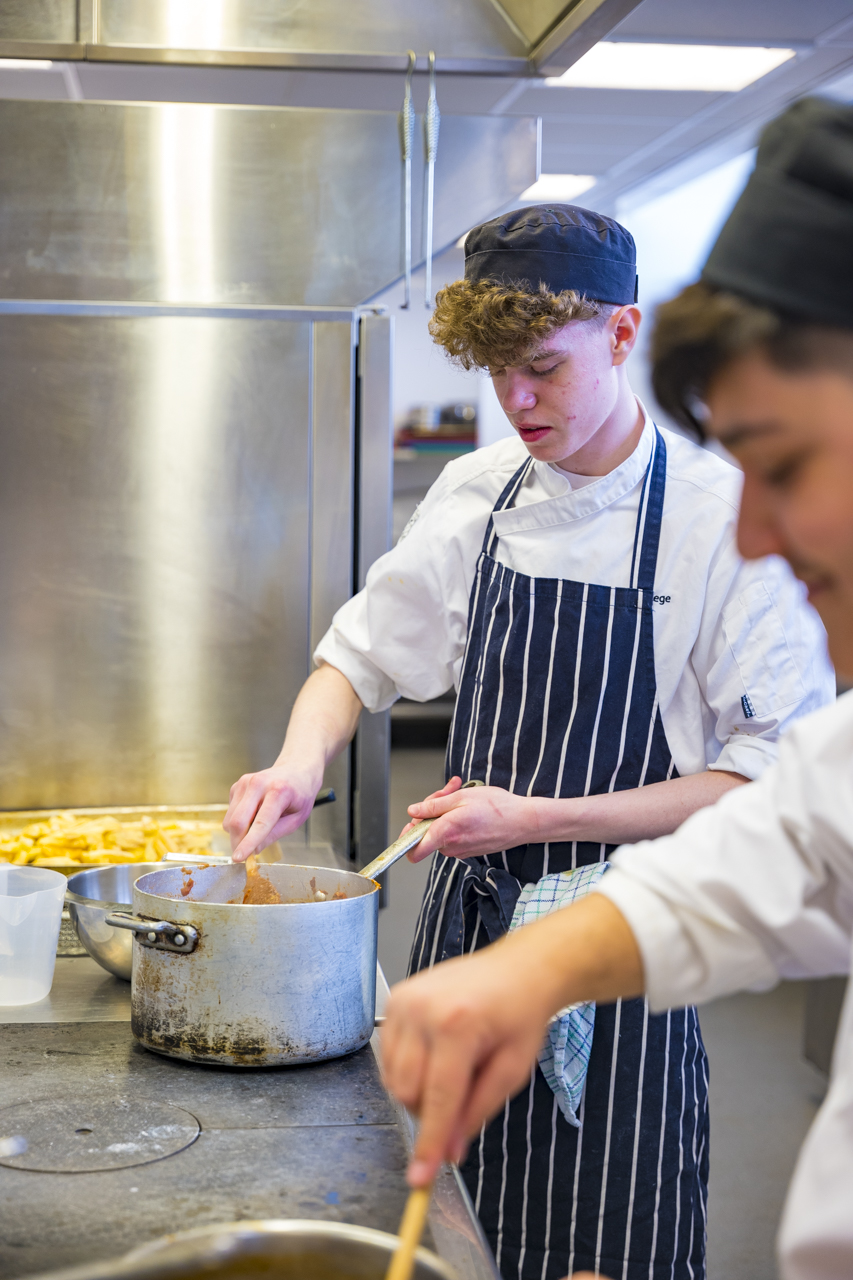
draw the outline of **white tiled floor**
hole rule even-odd
[[[700,1017],[710,1060],[711,1120],[711,1174],[709,1216],[709,1280],[770,1280],[774,1277],[773,1240],[787,1185],[799,1147],[823,1094],[822,1076],[801,1059],[803,991],[799,984],[784,984],[772,992],[760,995],[738,995],[707,1006]],[[379,956],[390,982],[399,981],[405,974],[409,948],[427,872],[427,864],[413,865],[404,860],[390,872],[390,905],[380,916]],[[403,750],[392,752],[390,832],[396,836],[406,819],[406,805],[439,787],[443,780],[443,752],[427,750]]]

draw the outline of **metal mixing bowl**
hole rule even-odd
[[[398,1237],[364,1227],[341,1223],[303,1220],[243,1221],[203,1227],[155,1240],[114,1261],[86,1264],[31,1280],[192,1280],[255,1280],[266,1275],[271,1280],[383,1280]],[[458,1280],[453,1269],[432,1253],[422,1248],[418,1250],[412,1280]]]
[[[131,975],[133,934],[127,930],[115,928],[105,923],[105,915],[114,910],[122,910],[132,903],[134,881],[149,872],[163,869],[163,862],[108,865],[86,869],[69,877],[66,903],[80,941],[90,956],[105,969],[119,978],[130,981]]]

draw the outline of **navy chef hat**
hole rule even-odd
[[[569,289],[604,303],[623,305],[637,301],[636,249],[632,235],[614,219],[570,204],[546,204],[517,209],[474,228],[465,239],[465,279],[472,282],[488,279],[507,284],[525,283],[534,291],[543,282],[555,295]]]
[[[701,274],[703,281],[790,316],[847,328],[853,327],[853,108],[821,99],[802,98],[764,129],[758,150],[755,169],[713,247]]]

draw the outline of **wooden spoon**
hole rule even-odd
[[[281,896],[268,879],[260,874],[259,862],[253,853],[246,861],[246,884],[242,901],[243,905],[256,905],[277,904],[282,902]]]
[[[426,1187],[416,1188],[410,1191],[399,1230],[399,1243],[390,1263],[385,1280],[410,1280],[415,1265],[415,1256],[425,1225],[432,1192],[432,1184]]]

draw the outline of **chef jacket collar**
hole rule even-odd
[[[655,428],[642,402],[636,399],[644,418],[644,428],[634,452],[617,468],[585,487],[574,490],[555,464],[534,460],[533,469],[540,484],[555,496],[494,513],[494,527],[498,536],[567,524],[602,511],[632,491],[643,479],[651,458]]]

